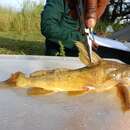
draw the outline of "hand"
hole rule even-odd
[[[86,27],[91,28],[93,28],[95,25],[97,21],[102,15],[105,10],[106,7],[108,3],[108,0],[85,0],[86,10],[85,9],[86,14],[85,18],[86,20],[85,21]]]
[[[93,50],[97,51],[96,50],[98,49],[99,45],[100,44],[98,44],[94,41],[92,41],[92,46]]]

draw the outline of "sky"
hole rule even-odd
[[[23,1],[27,1],[25,0],[0,0],[0,5],[10,7],[12,7],[16,9],[19,9]],[[39,3],[40,0],[31,0],[29,1],[34,1],[38,3]],[[42,0],[44,1],[43,5],[44,4],[46,0]],[[126,0],[124,1],[129,1],[130,3],[130,0]]]
[[[20,9],[21,5],[23,1],[27,1],[25,0],[0,0],[0,5],[7,7],[11,7],[16,9]],[[39,3],[40,0],[29,0],[32,1],[36,1],[34,2]],[[44,0],[44,1],[45,1],[46,0]]]

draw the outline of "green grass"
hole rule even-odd
[[[33,55],[43,55],[44,53],[44,42],[45,38],[40,34],[40,14],[43,9],[43,4],[42,6],[43,0],[41,0],[41,3],[37,5],[36,3],[29,0],[24,0],[22,5],[21,6],[21,11],[17,11],[13,10],[14,9],[0,7],[0,54],[14,54]]]
[[[97,34],[106,36],[112,34],[107,32],[106,33],[106,28],[110,25],[111,25],[114,31],[115,32],[120,30],[127,26],[129,24],[124,24],[114,23],[106,21],[98,21],[95,27],[95,31]]]
[[[12,54],[33,55],[44,55],[44,37],[39,34],[35,33],[29,34],[17,34],[13,32],[14,33],[10,32],[6,33],[4,32],[0,32],[0,54]]]
[[[39,32],[40,30],[40,14],[43,9],[43,3],[42,1],[44,0],[41,0],[41,3],[37,4],[35,4],[37,3],[29,0],[24,0],[22,5],[21,6],[21,10],[19,11],[14,10],[10,8],[5,7],[1,7],[0,5],[0,31],[4,32],[13,31],[20,33],[24,33]]]
[[[40,33],[40,14],[43,9],[43,5],[42,5],[44,0],[41,0],[41,3],[37,5],[36,3],[29,0],[24,0],[23,3],[21,11],[16,11],[9,8],[6,8],[0,7],[0,54],[14,54],[33,55],[43,55],[44,53],[44,43],[45,39]],[[106,27],[111,24],[116,32],[118,30],[121,28],[123,28],[123,26],[118,24],[115,25],[106,21],[101,21],[96,25],[95,30],[97,33],[98,34],[108,35],[109,34],[105,34]],[[62,46],[61,48],[61,52],[63,52]]]

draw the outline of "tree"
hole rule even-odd
[[[107,17],[107,20],[109,20],[109,22],[113,22],[118,21],[125,19],[130,19],[130,2],[128,2],[125,0],[110,0],[109,4],[108,5],[102,18],[104,21]]]

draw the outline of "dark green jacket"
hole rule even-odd
[[[47,0],[44,10],[41,14],[41,31],[44,36],[48,39],[52,41],[57,41],[55,42],[61,41],[64,45],[64,46],[69,48],[73,47],[74,43],[74,41],[83,41],[83,37],[79,31],[76,30],[79,30],[79,20],[75,20],[70,16],[68,14],[70,10],[67,4],[67,3],[64,2],[64,0]]]

